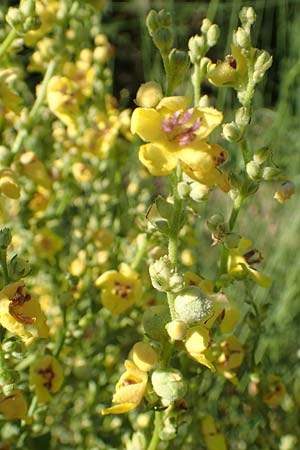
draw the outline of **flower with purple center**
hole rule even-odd
[[[134,110],[131,122],[131,130],[133,134],[137,134],[147,143],[141,146],[139,152],[139,159],[152,175],[159,176],[169,174],[177,165],[179,161],[182,166],[183,171],[199,182],[210,186],[216,184],[226,191],[229,189],[227,177],[220,173],[217,167],[226,160],[227,153],[219,146],[213,146],[207,143],[208,136],[222,121],[222,113],[213,108],[189,108],[189,98],[181,96],[164,97],[155,108],[147,108],[139,107]]]

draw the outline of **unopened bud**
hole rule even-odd
[[[203,292],[197,287],[192,286],[186,288],[175,298],[174,305],[175,310],[178,318],[182,320],[188,324],[192,324],[208,318],[212,314],[213,308],[211,300],[207,298]]]
[[[230,142],[238,142],[241,138],[242,136],[241,131],[235,122],[231,122],[231,123],[224,124],[222,128],[223,135],[226,140]]]
[[[254,65],[254,69],[253,78],[256,83],[260,82],[264,75],[267,70],[271,67],[272,63],[272,56],[270,56],[268,52],[264,50],[260,50],[262,51],[259,51],[259,55],[257,56],[256,61]]]
[[[209,29],[207,33],[207,43],[209,47],[211,47],[215,46],[219,38],[220,34],[220,30],[217,24],[213,24]]]
[[[23,258],[16,256],[14,256],[11,260],[9,266],[9,275],[11,279],[15,281],[20,279],[26,276],[30,271],[30,267],[28,261]]]
[[[242,23],[245,24],[253,25],[255,23],[256,19],[256,15],[255,11],[253,7],[243,7],[240,12],[239,16]]]
[[[29,16],[31,17],[27,17],[23,23],[23,28],[25,33],[31,30],[35,30],[39,28],[41,25],[41,21],[39,17],[37,16]]]
[[[18,32],[22,32],[22,25],[24,18],[23,14],[21,12],[18,8],[14,7],[10,7],[5,17],[8,24]]]
[[[22,13],[25,17],[32,16],[35,14],[35,0],[21,0],[19,8]]]
[[[152,37],[155,44],[161,52],[161,53],[166,54],[170,51],[173,45],[173,41],[174,39],[173,34],[170,28],[163,27],[165,28],[160,28],[153,32]]]
[[[177,86],[181,83],[183,79],[185,74],[189,67],[189,58],[187,53],[183,51],[173,48],[169,55],[170,70],[170,74],[172,79],[172,83],[173,87]]]
[[[237,46],[241,48],[249,49],[251,46],[251,41],[250,36],[243,28],[239,27],[235,33],[234,36],[234,41]]]
[[[278,179],[281,175],[281,171],[279,168],[273,167],[266,167],[263,169],[262,178],[267,181],[274,180]]]
[[[172,402],[183,397],[185,394],[187,389],[186,384],[181,373],[175,369],[168,369],[164,370],[157,370],[153,372],[151,379],[152,384],[154,390],[158,396],[162,398],[162,401],[165,406],[167,406]]]
[[[190,38],[188,43],[189,51],[189,55],[192,63],[196,63],[200,61],[201,57],[205,54],[206,50],[206,44],[205,39],[203,36],[195,35]]]
[[[210,103],[208,95],[204,94],[206,95],[201,96],[199,102],[198,106],[201,108],[209,107],[210,105]],[[205,59],[204,57],[203,59]]]
[[[149,268],[149,272],[152,284],[155,289],[165,292],[169,290],[170,286],[170,279],[174,271],[171,262],[167,256],[164,256],[152,263]]]
[[[150,344],[146,342],[137,342],[133,347],[130,353],[130,357],[131,357],[135,365],[141,370],[147,372],[153,369],[157,365],[158,359],[156,351],[152,348]]]
[[[260,149],[259,149],[254,152],[254,154],[253,158],[255,162],[261,165],[269,158],[271,151],[268,147],[264,147]]]
[[[201,28],[201,32],[206,34],[209,30],[212,25],[212,23],[209,18],[204,18],[202,22]]]
[[[163,95],[161,87],[158,83],[152,81],[144,83],[140,86],[137,92],[135,103],[139,106],[142,107],[151,108],[155,108],[161,99],[162,99]]]
[[[223,215],[221,214],[216,214],[212,216],[211,216],[207,222],[207,225],[210,231],[214,231],[218,228],[224,224],[225,220]]]
[[[262,169],[258,163],[254,161],[250,161],[246,166],[246,170],[249,177],[254,180],[259,180],[261,177],[262,173]]]
[[[244,127],[248,125],[250,121],[250,116],[248,111],[247,108],[243,107],[241,107],[236,111],[235,118],[235,123],[236,123],[238,127]]]
[[[209,187],[205,185],[201,184],[197,182],[193,182],[191,185],[191,189],[190,196],[191,199],[197,202],[200,202],[206,200],[210,191]]]
[[[189,195],[191,189],[189,184],[183,181],[178,183],[177,188],[178,194],[181,199],[186,199],[190,196]]]
[[[146,23],[150,36],[152,36],[153,32],[157,30],[158,29],[160,25],[159,23],[158,14],[155,10],[151,10],[148,14],[146,19]]]
[[[167,27],[171,27],[172,25],[172,18],[171,14],[167,11],[163,9],[159,11],[158,16],[159,24],[162,26]]]
[[[186,336],[187,330],[187,325],[184,321],[179,319],[176,319],[171,322],[170,322],[166,325],[166,329],[168,334],[172,340],[184,340]]]

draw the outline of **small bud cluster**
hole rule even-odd
[[[35,8],[35,0],[21,0],[19,8],[15,7],[10,7],[6,15],[6,20],[11,27],[19,34],[24,34],[31,30],[35,30],[39,28],[41,24],[40,17],[36,15]]]

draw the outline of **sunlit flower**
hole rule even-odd
[[[4,416],[8,420],[23,420],[28,421],[27,412],[28,410],[27,403],[21,390],[19,389],[15,389],[7,396],[3,395],[5,394],[0,394],[0,414]]]
[[[61,367],[56,358],[50,355],[47,355],[38,359],[31,365],[29,375],[29,381],[30,385],[34,388],[35,392],[40,403],[45,403],[51,401],[51,394],[56,393],[60,389],[63,382],[63,372]]]
[[[198,325],[193,327],[188,330],[185,342],[185,347],[189,355],[198,362],[203,365],[207,366],[213,373],[215,370],[214,366],[212,363],[207,357],[206,351],[208,350],[211,343],[211,339],[210,336],[209,331],[204,325]]]
[[[74,176],[75,179],[79,182],[87,182],[91,181],[95,178],[96,172],[95,170],[91,165],[80,162],[77,162],[72,165],[72,172]]]
[[[131,122],[131,130],[133,134],[137,134],[145,141],[150,142],[140,147],[139,156],[140,160],[147,168],[151,174],[156,176],[165,175],[172,171],[180,160],[184,171],[190,176],[203,184],[215,184],[219,182],[215,173],[216,168],[225,161],[227,155],[219,145],[211,146],[206,141],[209,135],[222,121],[222,113],[213,108],[188,108],[189,101],[188,97],[175,96],[163,98],[155,108],[145,108],[139,107],[134,110]]]
[[[286,392],[286,389],[280,377],[273,375],[269,375],[267,378],[267,391],[264,395],[263,398],[263,402],[269,406],[274,407],[279,406],[281,403]]]
[[[287,200],[291,198],[291,197],[295,192],[295,186],[293,182],[289,181],[284,181],[275,193],[274,195],[274,199],[276,199],[279,203],[283,203]]]
[[[42,310],[38,301],[28,293],[26,292],[24,282],[20,280],[19,282],[8,285],[0,291],[0,324],[9,331],[14,334],[21,337],[22,339],[27,345],[31,343],[37,335],[42,338],[47,338],[49,333],[48,327],[46,323],[46,318]]]
[[[227,450],[227,447],[224,434],[220,433],[216,425],[214,418],[211,416],[205,416],[201,421],[201,427],[205,442],[206,446],[208,450]]]
[[[141,293],[141,283],[136,272],[132,271],[129,266],[123,263],[120,267],[119,271],[114,270],[110,270],[104,273],[97,279],[95,285],[102,288],[101,298],[102,304],[113,314],[119,314],[125,311],[139,300]]]
[[[208,78],[210,82],[220,87],[232,87],[236,89],[240,89],[246,86],[248,78],[247,60],[239,48],[232,44],[231,50],[233,51],[231,55],[226,56],[225,61],[220,61],[215,64],[211,64],[208,68]]]
[[[92,90],[93,84],[95,77],[95,72],[88,62],[83,61],[79,60],[74,63],[68,61],[64,64],[63,69],[63,76],[64,76],[73,81],[76,85],[78,91],[82,96],[88,97],[92,94]]]
[[[102,415],[113,414],[119,414],[126,413],[131,410],[137,407],[140,403],[146,391],[147,384],[148,378],[147,372],[140,370],[131,360],[126,360],[125,363],[126,372],[122,375],[116,385],[116,390],[112,400],[112,402],[118,405],[102,410],[101,413]]]
[[[41,186],[39,186],[37,190],[33,195],[29,203],[29,208],[38,215],[44,211],[47,207],[49,203],[50,199],[50,191],[46,189]]]
[[[236,305],[231,301],[222,293],[217,293],[219,294],[214,294],[209,297],[212,302],[213,308],[213,314],[205,323],[205,327],[211,328],[216,321],[220,323],[220,331],[223,333],[228,333],[232,332],[240,316],[240,312]]]
[[[77,255],[77,256],[69,265],[69,272],[74,276],[80,276],[84,271],[86,267],[86,261],[87,257],[86,252],[85,250],[80,250]]]
[[[261,286],[267,288],[271,287],[272,280],[268,277],[263,274],[252,267],[253,265],[258,263],[262,260],[262,256],[256,249],[252,249],[245,252],[252,245],[252,241],[242,238],[237,249],[235,248],[229,250],[228,267],[228,273],[229,273],[237,277],[247,276]]]
[[[44,228],[35,234],[34,239],[34,246],[35,252],[37,256],[48,260],[50,262],[54,262],[56,254],[62,249],[63,245],[63,239],[51,230],[46,228]]]
[[[27,46],[34,46],[39,39],[52,30],[56,17],[59,7],[59,0],[36,0],[36,11],[41,21],[41,26],[36,30],[32,30],[28,31],[24,37],[24,41]]]
[[[219,344],[221,352],[217,359],[215,363],[217,369],[223,376],[229,380],[234,384],[237,384],[238,381],[235,373],[232,369],[237,369],[242,364],[244,357],[244,351],[242,346],[240,342],[234,335],[230,336]]]
[[[66,77],[60,76],[53,76],[50,80],[47,87],[47,99],[49,108],[66,126],[68,130],[68,134],[72,136],[76,135],[77,125],[77,116],[79,113],[79,102],[80,100],[77,87],[75,82]]]
[[[11,111],[17,114],[19,113],[21,108],[22,98],[16,94],[10,86],[9,82],[11,78],[15,76],[13,70],[6,69],[0,71],[0,118],[7,113]]]

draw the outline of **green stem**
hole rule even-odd
[[[47,87],[50,79],[53,75],[56,67],[56,61],[52,60],[48,66],[45,76],[39,90],[38,95],[35,101],[29,114],[29,119],[26,128],[21,128],[18,133],[12,148],[12,153],[11,157],[13,158],[13,156],[20,152],[25,138],[26,138],[32,128],[36,118],[38,112],[45,99],[46,95]]]
[[[7,256],[6,249],[4,250],[0,250],[0,262],[4,279],[5,285],[8,285],[10,281],[8,272],[7,263]]]
[[[162,58],[165,71],[167,79],[167,83],[166,96],[168,96],[172,95],[173,91],[172,82],[171,84],[170,75],[170,65],[168,55],[167,53],[161,53]]]
[[[155,413],[154,426],[154,431],[151,440],[147,449],[148,450],[156,450],[158,447],[160,440],[160,439],[159,435],[162,427],[163,421],[163,412],[161,411],[156,411]]]
[[[0,46],[0,60],[12,43],[17,36],[17,32],[13,29],[12,28],[7,36]]]
[[[194,68],[193,80],[194,92],[194,106],[197,107],[199,106],[199,102],[201,93],[201,83],[202,79],[200,67],[200,61],[199,63],[195,63]]]
[[[54,355],[57,359],[58,358],[63,347],[65,341],[67,328],[67,309],[65,306],[63,309],[63,326],[62,326],[58,341],[57,347],[55,353],[54,351]]]
[[[243,139],[240,143],[240,145],[242,152],[243,157],[245,165],[251,160],[251,157],[248,148],[247,143],[245,139]]]

